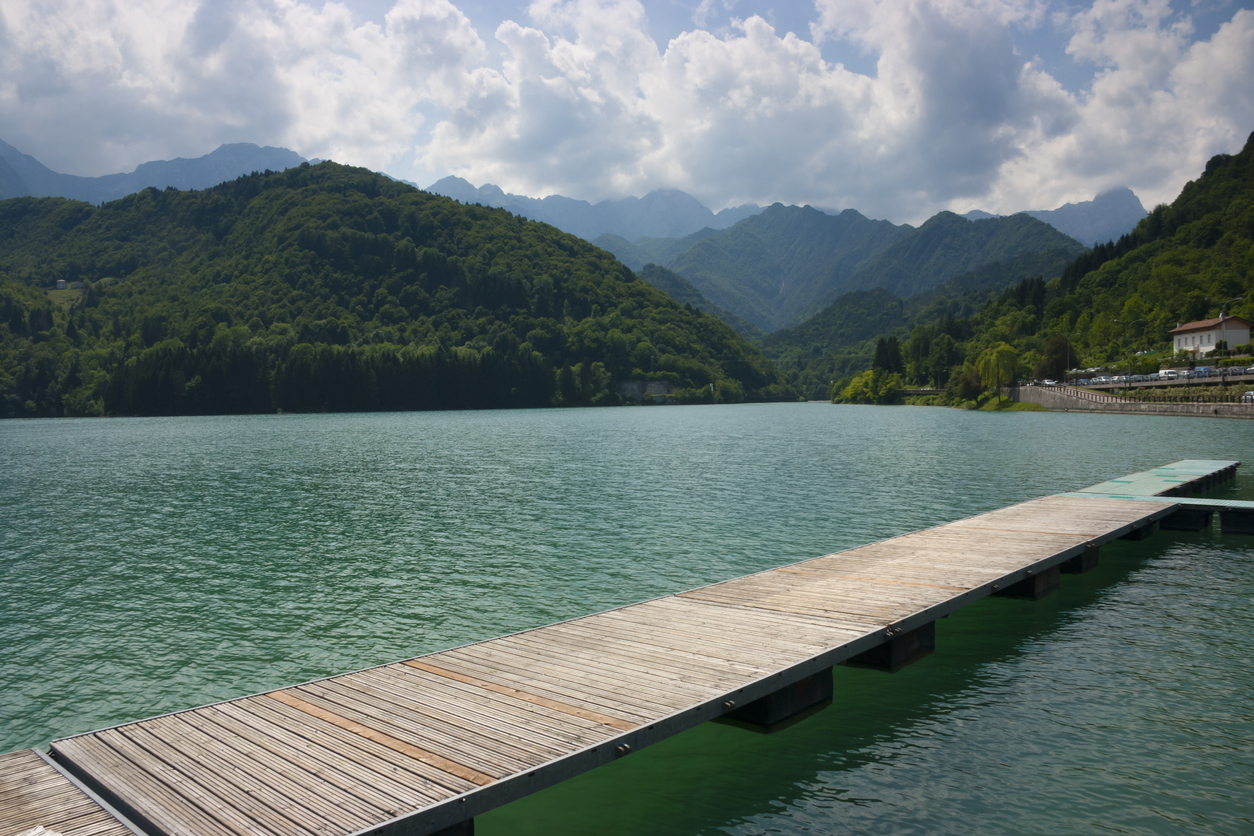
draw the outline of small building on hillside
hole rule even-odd
[[[1173,351],[1177,352],[1183,350],[1199,356],[1211,353],[1219,341],[1226,340],[1229,350],[1234,346],[1249,344],[1250,338],[1251,323],[1238,316],[1222,316],[1217,318],[1180,324],[1169,332],[1173,339]]]

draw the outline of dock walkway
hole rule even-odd
[[[37,825],[67,836],[132,836],[121,821],[153,836],[420,836],[445,830],[470,833],[472,817],[715,718],[769,726],[830,700],[832,665],[850,662],[893,670],[933,649],[935,620],[992,593],[1036,597],[1057,587],[1059,573],[1091,568],[1101,545],[1119,537],[1139,538],[1158,521],[1193,512],[1168,494],[1201,491],[1233,476],[1238,462],[1181,462],[1065,495],[1049,496],[891,539],[638,604],[377,667],[54,741],[48,763],[32,751],[0,759],[0,836],[14,836]],[[41,792],[75,800],[45,804]]]

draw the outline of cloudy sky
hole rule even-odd
[[[1171,200],[1213,153],[1238,151],[1254,127],[1254,7],[1252,0],[712,0],[313,0],[0,0],[0,137],[57,170],[89,176],[130,170],[145,160],[206,154],[222,142],[250,141],[376,169],[426,185],[449,173],[532,197],[556,193],[592,200],[678,187],[716,209],[745,202],[808,203],[912,223],[940,210],[1050,208],[1126,184],[1149,206]]]

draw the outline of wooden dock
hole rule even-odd
[[[10,836],[43,827],[63,836],[136,836],[130,829],[102,807],[101,801],[67,778],[33,749],[0,755],[0,833]]]
[[[803,716],[831,699],[831,666],[848,662],[893,670],[933,650],[935,620],[992,593],[1037,598],[1058,586],[1060,574],[1092,568],[1101,545],[1119,537],[1140,538],[1158,521],[1202,513],[1165,494],[1199,492],[1233,476],[1238,462],[1182,462],[1068,495],[1050,496],[861,547],[669,596],[400,662],[62,739],[50,747],[58,771],[30,751],[0,759],[0,836],[15,836],[37,825],[67,836],[132,836],[120,821],[154,836],[407,836],[471,831],[473,817],[709,720],[726,719],[768,728]]]

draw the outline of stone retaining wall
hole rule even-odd
[[[1050,411],[1081,412],[1111,414],[1127,414],[1254,419],[1254,403],[1144,403],[1131,401],[1123,402],[1098,402],[1086,400],[1044,387],[1023,387],[1006,390],[1006,396],[1015,401],[1039,404]]]

